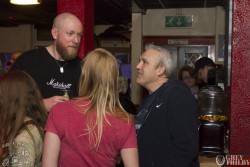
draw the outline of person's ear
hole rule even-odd
[[[160,76],[164,74],[166,69],[164,68],[166,67],[160,66],[159,66],[157,70],[158,76]]]
[[[57,28],[53,27],[51,30],[51,32],[53,39],[57,39],[58,32]]]

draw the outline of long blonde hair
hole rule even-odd
[[[86,124],[88,128],[88,134],[94,139],[93,146],[96,150],[100,143],[102,135],[103,129],[103,123],[105,122],[112,126],[107,119],[106,114],[109,114],[119,119],[126,120],[130,120],[128,115],[122,107],[119,101],[118,88],[118,81],[119,73],[117,64],[116,60],[112,54],[108,51],[101,48],[97,48],[89,53],[83,61],[83,66],[81,75],[79,83],[79,97],[87,99],[91,99],[90,106],[84,110],[86,120]],[[93,113],[96,114],[96,119],[94,120],[90,118]],[[97,126],[97,135],[94,130]]]

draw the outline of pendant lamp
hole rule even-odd
[[[12,4],[19,5],[32,5],[41,4],[41,1],[43,0],[10,0],[11,5]]]

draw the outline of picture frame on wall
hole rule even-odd
[[[195,62],[202,57],[203,57],[203,54],[201,53],[185,53],[184,64],[186,66],[195,67]]]
[[[114,55],[117,61],[118,66],[120,74],[121,75],[126,76],[129,80],[131,77],[131,69],[130,58],[130,54],[128,53],[115,53]]]
[[[118,63],[123,64],[129,64],[130,62],[129,53],[115,53],[115,58],[117,59]]]

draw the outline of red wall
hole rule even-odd
[[[230,138],[230,146],[229,148],[230,154],[250,155],[250,65],[250,9],[250,0],[233,0],[233,11],[232,15],[233,19],[232,38],[232,50],[231,85],[231,115]]]

